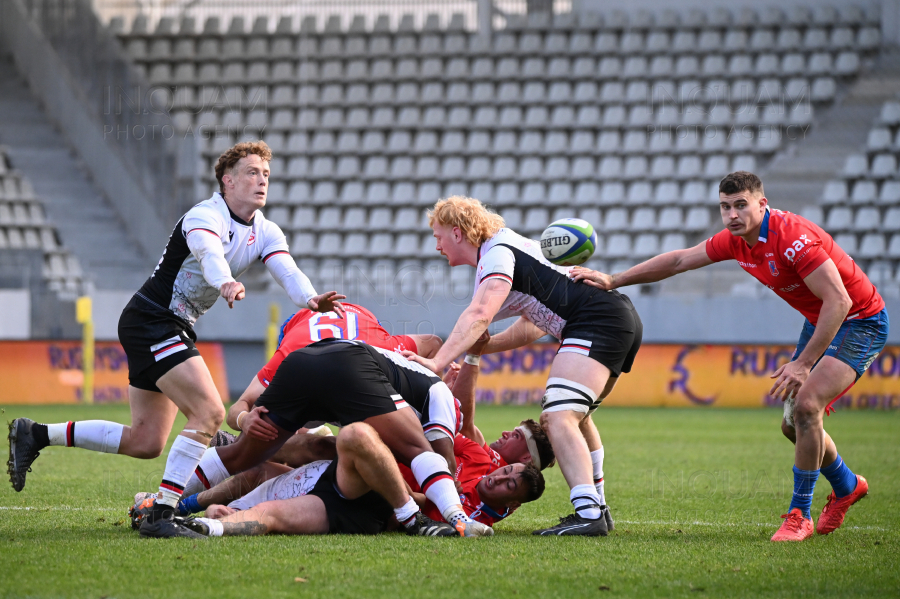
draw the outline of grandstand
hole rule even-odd
[[[448,272],[424,223],[424,210],[443,195],[468,194],[492,204],[513,228],[535,237],[555,218],[577,215],[595,224],[602,238],[590,267],[614,272],[663,251],[690,246],[719,229],[716,182],[727,172],[743,168],[761,173],[775,206],[804,213],[836,235],[891,298],[900,297],[900,191],[897,167],[900,80],[891,73],[896,30],[890,8],[874,3],[752,5],[713,3],[696,8],[654,10],[652,2],[640,2],[629,12],[574,2],[546,12],[551,3],[496,2],[487,20],[477,11],[490,2],[416,2],[415,12],[401,3],[333,5],[319,9],[280,5],[249,11],[224,1],[195,3],[200,7],[143,12],[126,3],[97,1],[98,15],[127,71],[180,141],[177,172],[188,191],[176,191],[182,209],[213,191],[212,165],[221,151],[240,139],[264,138],[276,153],[266,215],[285,229],[297,262],[319,287],[339,286],[352,293],[382,293],[392,284],[406,297],[465,297],[471,284],[463,268]],[[2,220],[7,244],[29,243],[46,251],[46,275],[55,289],[72,293],[85,283],[102,286],[98,260],[83,253],[69,222],[39,224],[38,199],[11,205],[20,217]],[[759,296],[766,291],[731,271],[706,273],[631,292],[664,298],[686,293],[730,297]],[[158,258],[151,239],[133,226],[88,164],[87,171],[111,212],[140,243],[128,273]],[[262,272],[250,272],[251,289],[264,295],[271,283]],[[172,226],[177,209],[156,213],[165,231]],[[35,21],[58,46],[46,11]],[[881,86],[860,100],[860,89],[874,80]],[[828,134],[845,129],[851,132],[835,141]]]

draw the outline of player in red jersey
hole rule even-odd
[[[823,229],[802,217],[770,208],[759,177],[741,170],[725,177],[719,184],[719,208],[726,229],[693,248],[665,253],[618,274],[610,275],[576,267],[569,276],[601,289],[655,282],[726,259],[736,259],[741,267],[807,317],[793,358],[772,375],[776,380],[769,394],[786,402],[782,431],[795,444],[794,491],[789,510],[772,541],[801,541],[814,534],[810,510],[815,482],[821,472],[833,487],[815,530],[826,535],[840,526],[849,507],[868,493],[868,481],[852,473],[838,453],[835,444],[823,427],[823,415],[865,372],[886,343],[890,323],[882,297],[859,267]]]
[[[233,429],[244,430],[261,438],[274,438],[275,430],[260,418],[260,408],[253,409],[254,403],[268,385],[284,358],[292,352],[326,338],[358,339],[376,347],[397,351],[408,350],[428,357],[437,352],[441,344],[440,338],[435,335],[391,335],[372,312],[361,306],[347,303],[343,304],[346,314],[344,318],[334,312],[318,313],[308,310],[301,310],[292,316],[283,324],[278,348],[273,356],[251,381],[246,390],[228,411],[227,422]]]

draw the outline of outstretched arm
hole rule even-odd
[[[575,281],[582,281],[586,284],[605,290],[610,290],[629,285],[651,283],[666,279],[683,272],[707,266],[713,263],[706,251],[706,241],[692,248],[664,253],[637,265],[621,273],[609,275],[581,267],[574,267],[568,275]]]
[[[486,354],[496,353],[513,349],[527,345],[537,340],[546,335],[546,332],[539,328],[530,321],[524,317],[519,317],[514,323],[501,333],[492,336],[482,352]]]
[[[472,302],[461,315],[454,329],[434,358],[430,360],[408,351],[402,353],[406,358],[419,363],[439,374],[458,356],[470,348],[487,329],[490,323],[501,308],[511,289],[511,283],[502,279],[492,278],[479,287]]]

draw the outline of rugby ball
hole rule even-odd
[[[591,257],[597,246],[597,236],[592,225],[585,220],[574,218],[564,218],[551,223],[542,233],[540,241],[542,253],[547,260],[554,264],[561,266],[574,266],[582,264]]]

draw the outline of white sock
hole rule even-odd
[[[183,494],[185,485],[194,472],[207,448],[205,444],[198,442],[183,435],[178,435],[173,443],[168,456],[162,482],[159,487],[161,496],[157,503],[164,504],[175,507]]]
[[[407,527],[414,521],[414,517],[419,511],[419,507],[411,497],[408,502],[399,508],[395,508],[394,511],[398,522],[402,525]]]
[[[215,486],[227,479],[231,476],[219,457],[216,448],[208,448],[204,453],[197,467],[185,486],[184,491],[184,495],[190,495],[201,492]]]
[[[76,447],[101,452],[116,454],[118,451],[125,425],[109,421],[95,420],[91,420],[47,425],[49,444],[53,446],[63,446]]]
[[[584,484],[573,487],[570,494],[570,500],[575,508],[577,514],[583,518],[593,520],[599,518],[601,514],[600,507],[600,499],[593,485]]]
[[[196,518],[196,520],[203,523],[207,525],[209,529],[209,536],[214,537],[218,537],[223,536],[224,531],[224,527],[222,523],[216,519],[204,518]]]
[[[431,452],[424,452],[412,460],[410,467],[419,485],[428,499],[434,503],[447,522],[453,525],[460,519],[468,519],[462,508],[457,491],[445,459],[437,453]]]
[[[604,450],[603,445],[598,450],[591,452],[591,456],[593,468],[594,485],[601,501],[601,505],[606,505],[606,502],[604,488],[604,474],[603,470]]]

